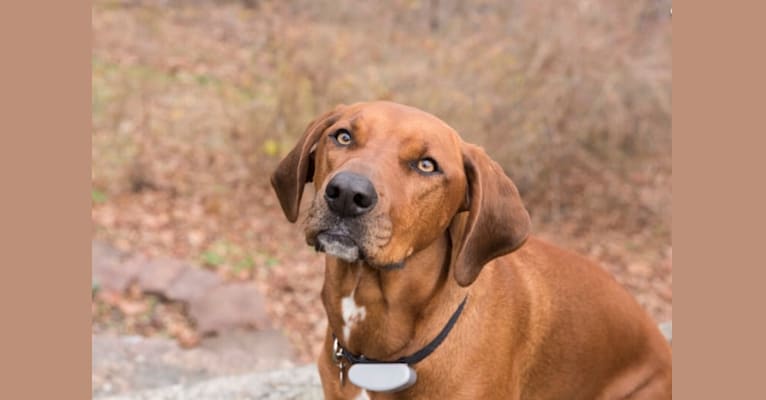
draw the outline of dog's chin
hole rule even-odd
[[[361,261],[372,268],[382,270],[392,270],[404,268],[404,261],[389,263],[381,263],[369,258],[355,241],[347,235],[325,232],[318,233],[313,241],[316,251],[322,251],[329,255],[350,263]]]
[[[317,250],[322,251],[329,255],[350,263],[360,260],[361,254],[359,247],[350,237],[343,235],[339,235],[323,232],[316,235],[316,240]]]

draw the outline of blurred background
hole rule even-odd
[[[468,141],[482,145],[516,183],[533,218],[535,234],[596,259],[620,281],[659,322],[672,319],[671,169],[671,25],[669,0],[476,0],[395,0],[380,2],[309,0],[163,0],[95,0],[92,9],[92,65],[93,389],[95,397],[234,373],[309,363],[315,358],[326,326],[319,296],[323,275],[323,258],[305,245],[300,227],[287,223],[269,186],[269,174],[313,118],[339,103],[384,99],[408,104],[435,114],[456,129]],[[163,365],[146,366],[162,358]],[[254,350],[244,357],[242,348]]]

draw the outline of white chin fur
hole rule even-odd
[[[334,240],[324,238],[320,236],[318,239],[322,246],[323,251],[327,254],[341,259],[349,263],[357,261],[359,258],[359,250],[357,246],[345,244]]]

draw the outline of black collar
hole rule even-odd
[[[455,324],[458,318],[461,314],[465,305],[467,298],[467,294],[442,330],[430,343],[418,351],[411,355],[402,357],[393,361],[384,361],[367,358],[363,355],[354,355],[342,346],[333,332],[333,360],[338,364],[343,358],[352,365],[358,363],[404,363],[410,365],[416,364],[424,359],[434,351],[445,339]]]

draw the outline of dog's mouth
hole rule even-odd
[[[350,236],[343,234],[332,233],[325,231],[318,234],[314,242],[315,250],[321,251],[350,263],[361,261],[365,262],[370,267],[384,271],[400,269],[404,267],[404,259],[398,262],[382,264],[378,264],[367,258],[362,249]]]
[[[349,263],[357,261],[363,258],[360,250],[360,246],[347,234],[337,232],[323,231],[316,236],[315,247],[317,251],[322,251],[329,255],[339,258]]]
[[[363,262],[370,267],[378,269],[387,269],[400,267],[401,263],[381,262],[379,257],[386,255],[382,251],[383,247],[390,242],[392,226],[384,214],[374,215],[366,215],[360,218],[341,218],[330,212],[325,206],[324,202],[316,202],[310,210],[305,226],[305,236],[307,244],[328,255],[348,263]]]

